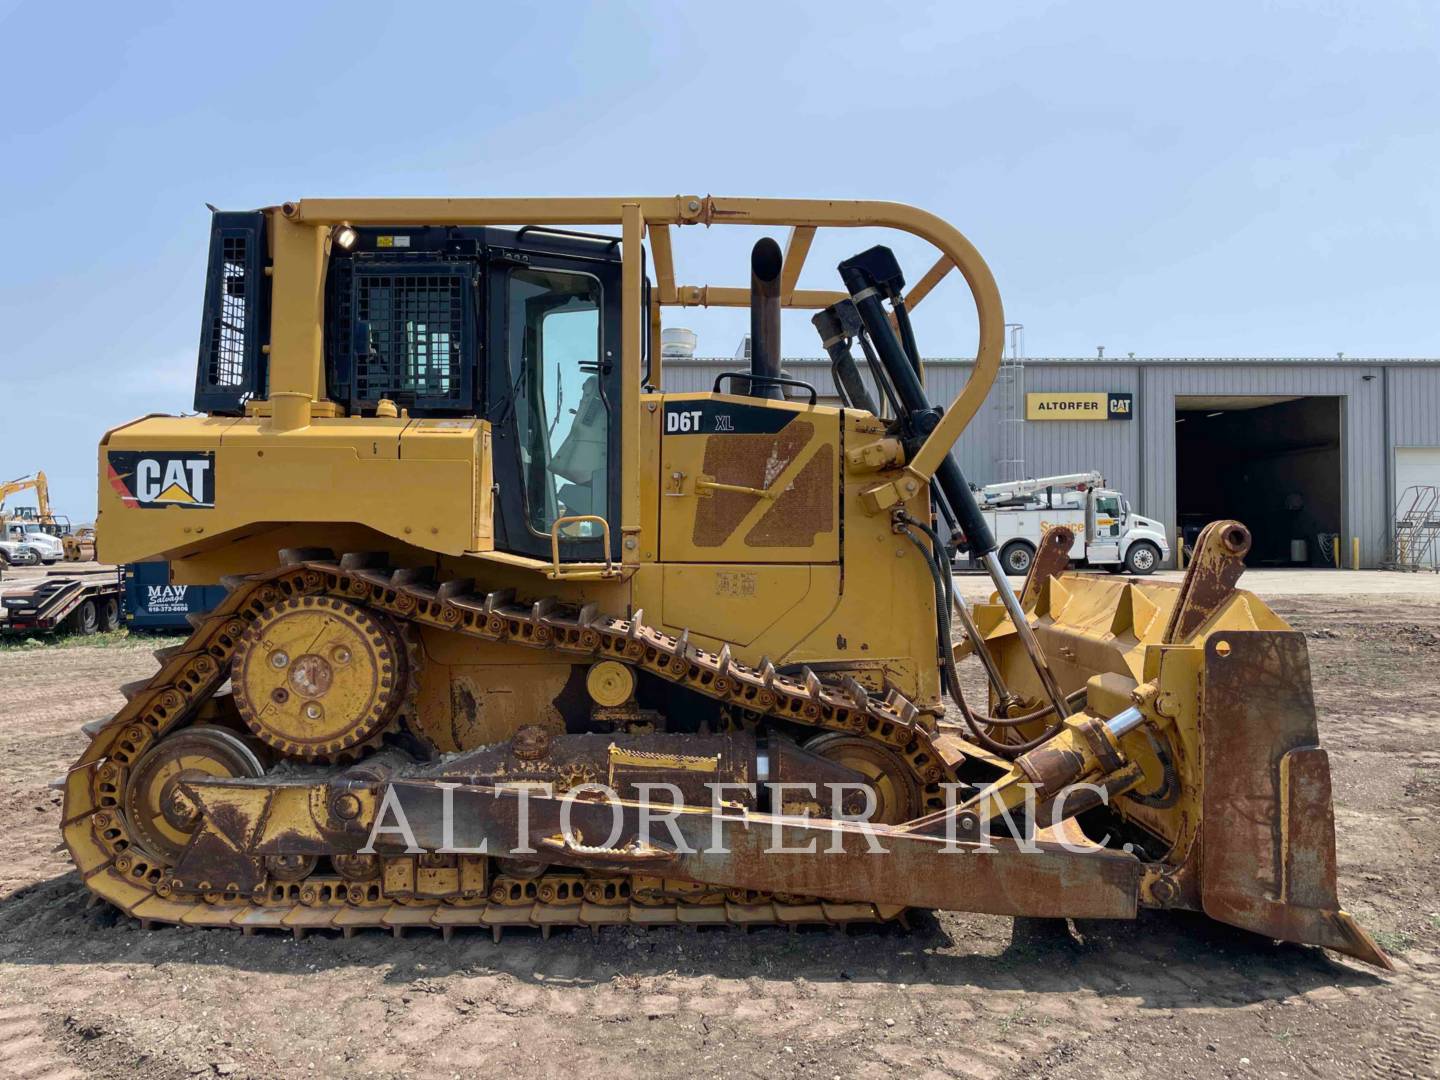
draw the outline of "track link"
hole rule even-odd
[[[479,594],[470,580],[434,585],[427,570],[391,569],[381,555],[291,549],[281,553],[280,568],[224,581],[228,596],[206,616],[191,619],[194,632],[182,646],[157,651],[160,668],[152,678],[122,687],[128,703],[109,721],[89,731],[93,741],[66,777],[62,835],[87,886],[99,897],[144,922],[293,931],[380,929],[432,928],[447,936],[458,927],[489,927],[497,940],[506,927],[527,926],[548,934],[554,926],[657,925],[790,925],[884,921],[902,915],[901,908],[800,898],[725,894],[723,890],[650,878],[589,878],[567,869],[528,880],[497,877],[483,896],[395,901],[384,896],[378,880],[365,884],[327,875],[271,885],[262,896],[207,891],[200,902],[172,897],[166,866],[135,844],[119,805],[130,768],[157,741],[194,718],[228,679],[231,659],[244,633],[267,609],[286,600],[325,595],[363,603],[403,623],[582,658],[615,660],[754,715],[873,739],[901,755],[920,780],[927,808],[943,807],[947,768],[932,741],[933,721],[897,692],[872,696],[853,678],[838,687],[825,685],[807,668],[798,678],[780,674],[767,660],[757,669],[733,661],[727,646],[715,653],[645,625],[640,609],[627,618],[602,615],[594,605],[567,609],[551,598],[521,604],[511,590]]]

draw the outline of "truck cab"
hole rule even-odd
[[[5,525],[4,538],[8,541],[30,547],[38,551],[42,562],[47,565],[51,565],[63,558],[63,546],[61,540],[47,532],[39,522],[11,519]]]
[[[1114,572],[1124,570],[1141,575],[1151,573],[1169,554],[1165,530],[1160,523],[1134,513],[1126,497],[1116,490],[1091,488],[1086,501],[1084,533],[1076,537],[1076,549],[1072,549],[1072,558],[1083,559],[1087,564],[1104,566]]]

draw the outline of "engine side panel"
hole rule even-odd
[[[493,514],[490,507],[490,424],[481,420],[381,418],[316,419],[308,428],[274,432],[264,419],[148,417],[108,433],[100,448],[99,557],[121,564],[159,555],[176,557],[266,522],[357,523],[425,551],[451,555],[493,549]]]

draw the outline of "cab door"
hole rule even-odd
[[[660,512],[661,560],[667,563],[837,563],[839,559],[839,409],[721,394],[666,395],[661,438]]]
[[[557,528],[562,561],[602,561],[606,556],[599,517],[609,525],[611,559],[620,558],[619,380],[620,320],[619,263],[612,246],[601,245],[592,257],[581,242],[538,233],[509,248],[488,247],[487,414],[493,429],[497,548],[545,560],[551,558],[551,532]],[[561,522],[578,516],[592,520]]]
[[[1087,526],[1088,540],[1086,556],[1091,563],[1114,563],[1119,561],[1120,542],[1123,532],[1124,518],[1121,493],[1101,489],[1092,492],[1089,500],[1090,510]]]

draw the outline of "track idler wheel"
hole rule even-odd
[[[123,811],[135,841],[150,857],[174,865],[181,856],[199,822],[199,811],[180,789],[180,781],[207,778],[260,778],[265,770],[254,752],[239,736],[223,728],[197,725],[168,736],[142,756],[131,771],[123,796]]]
[[[893,825],[913,820],[924,812],[923,792],[913,771],[901,757],[873,740],[840,732],[830,732],[815,737],[804,743],[804,750],[861,774],[874,792],[877,804],[872,819],[875,823]]]
[[[231,665],[235,705],[247,725],[262,742],[285,755],[315,762],[358,755],[364,748],[378,744],[385,732],[396,725],[409,688],[409,656],[401,635],[389,619],[341,598],[307,595],[282,601],[260,615],[240,639]]]

